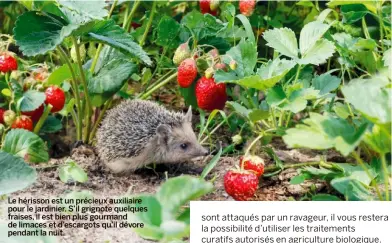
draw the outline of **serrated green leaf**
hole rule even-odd
[[[392,48],[390,48],[384,52],[382,60],[384,61],[384,66],[392,67]]]
[[[23,93],[23,97],[18,101],[19,105],[20,111],[24,112],[33,111],[40,107],[44,102],[46,98],[45,94],[44,93],[33,90],[28,90],[27,92]]]
[[[299,45],[300,47],[301,56],[305,56],[307,53],[309,51],[316,45],[317,41],[321,39],[330,26],[321,22],[317,21],[313,21],[305,25],[302,29],[300,35]]]
[[[298,47],[297,40],[295,34],[291,29],[287,28],[282,28],[278,29],[274,28],[276,29],[268,30],[266,31],[263,36],[266,41],[267,41],[267,45],[273,48],[280,53],[286,56],[293,58],[297,58],[298,56]]]
[[[347,101],[353,105],[358,110],[362,113],[369,119],[376,123],[380,123],[383,124],[391,122],[391,102],[392,92],[390,87],[386,87],[389,83],[388,79],[380,75],[379,75],[371,79],[356,79],[352,80],[349,84],[342,87],[342,91]]]
[[[182,176],[169,179],[161,186],[156,195],[158,200],[162,206],[163,214],[163,219],[165,220],[176,219],[176,214],[180,208],[180,207],[191,200],[197,199],[203,195],[212,191],[213,187],[211,183],[207,182],[202,179],[189,176]]]
[[[369,10],[376,14],[377,12],[377,1],[373,1],[353,0],[332,0],[326,4],[331,8],[341,5],[361,4],[362,4]]]
[[[308,49],[306,53],[298,62],[299,63],[303,65],[309,64],[318,65],[326,62],[328,58],[332,56],[335,51],[335,46],[332,42],[325,39],[321,39],[316,42],[310,49]]]
[[[270,115],[269,111],[268,111],[257,109],[253,110],[248,114],[249,119],[253,122],[256,122],[261,120],[268,119]]]
[[[121,59],[114,59],[103,66],[101,70],[97,74],[89,80],[88,87],[89,92],[95,94],[113,94],[120,90],[122,86],[123,86],[125,82],[132,74],[136,72],[137,66],[133,63],[127,60]]]
[[[241,40],[239,44],[233,47],[228,51],[226,53],[223,57],[224,63],[229,64],[233,59],[237,64],[237,68],[232,72],[236,73],[237,79],[243,78],[249,76],[254,75],[254,69],[256,65],[257,61],[257,54],[258,56],[256,44],[252,42],[245,40]]]
[[[339,118],[335,118],[329,115],[322,115],[315,113],[310,113],[310,118],[304,120],[304,124],[297,125],[297,127],[286,130],[286,134],[282,138],[289,147],[304,147],[314,149],[326,149],[335,147],[339,151],[346,156],[352,151],[353,151],[360,142],[367,128],[367,124],[362,124],[357,130],[345,120]]]
[[[335,112],[340,118],[345,119],[350,116],[350,112],[347,106],[348,105],[345,105],[341,103],[337,102],[336,104],[335,102],[333,109]]]
[[[198,11],[197,10],[193,10],[193,11],[184,16],[181,22],[181,24],[185,26],[197,40],[200,40],[207,37],[212,36],[216,36],[218,32],[222,29],[223,29],[223,25],[217,21],[217,19],[213,16],[208,14],[204,15]]]
[[[103,0],[88,1],[66,0],[57,0],[57,1],[61,6],[69,9],[70,10],[74,11],[87,18],[92,19],[102,19],[108,15],[108,11],[105,8],[108,4]]]
[[[47,52],[53,50],[68,36],[76,29],[80,26],[76,25],[70,25],[61,18],[55,15],[43,12],[29,11],[19,16],[15,24],[14,33],[14,38],[21,51],[27,56],[33,56],[46,53]]]
[[[312,84],[314,88],[320,91],[319,95],[323,95],[335,90],[336,89],[338,88],[341,82],[340,78],[333,76],[328,73],[324,73],[323,75],[317,76],[312,80]]]
[[[156,43],[161,46],[163,46],[167,48],[172,48],[178,46],[178,42],[177,38],[180,30],[180,26],[177,21],[176,21],[172,18],[168,16],[163,16],[165,17],[162,17],[158,25],[157,30],[157,36]]]
[[[63,82],[67,80],[72,79],[72,74],[70,70],[68,65],[65,64],[63,65],[52,72],[49,76],[47,82],[51,85],[56,85],[60,86]],[[76,77],[80,77],[78,67],[76,63],[72,63],[74,64],[71,64],[75,73]]]
[[[140,236],[146,239],[153,240],[161,240],[164,236],[164,231],[160,227],[163,221],[162,218],[162,207],[158,199],[154,196],[143,195],[139,195],[133,198],[142,199],[142,203],[138,206],[147,208],[149,209],[145,212],[129,213],[128,216],[129,216],[128,221],[130,223],[143,223],[145,227],[134,228],[134,231]],[[133,206],[131,205],[118,205],[121,206]]]
[[[115,24],[114,20],[110,19],[110,20],[97,21],[92,27],[87,35],[83,36],[83,41],[93,41],[106,44],[121,51],[125,54],[130,55],[139,59],[148,65],[153,64],[150,58],[147,54],[138,44],[134,42],[132,37],[124,29],[119,26]]]
[[[46,162],[49,160],[48,149],[46,145],[42,139],[37,135],[29,131],[22,129],[13,129],[7,133],[2,149],[6,152],[16,155],[22,158],[26,161],[36,163],[42,162]]]
[[[386,154],[391,152],[391,127],[388,123],[388,125],[379,125],[377,124],[373,126],[372,130],[367,132],[365,135],[364,139],[365,143],[369,145],[371,148],[373,150],[380,154]]]
[[[336,178],[331,181],[331,186],[339,192],[344,195],[347,200],[352,201],[371,201],[374,195],[369,192],[369,191],[362,183],[355,179],[348,177],[343,177],[341,178]]]
[[[70,160],[72,161],[68,161],[67,164],[64,165],[60,167],[59,172],[59,176],[61,181],[65,183],[66,183],[70,180],[76,181],[80,183],[83,183],[87,181],[88,179],[87,173],[74,161]]]
[[[12,155],[4,151],[0,151],[0,195],[12,193],[24,189],[36,181],[37,175],[36,170],[24,162],[22,158]]]

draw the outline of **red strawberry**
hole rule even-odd
[[[3,116],[6,110],[1,108],[0,109],[0,124],[4,124],[4,120]]]
[[[33,131],[33,121],[27,116],[24,115],[17,117],[15,121],[12,123],[11,128],[19,128],[31,131]]]
[[[253,173],[247,171],[241,170],[230,170],[225,174],[224,179],[224,187],[226,192],[237,201],[246,201],[254,196],[258,186],[259,180],[257,176]]]
[[[34,122],[38,122],[38,121],[42,115],[44,111],[44,105],[41,105],[40,107],[33,111],[26,112],[22,112],[22,114],[27,116],[31,117],[32,121]]]
[[[190,86],[193,82],[197,76],[197,68],[195,60],[191,59],[192,58],[187,58],[182,62],[178,68],[178,72],[177,79],[178,83],[181,87],[186,88]]]
[[[208,13],[215,16],[217,15],[217,11],[210,8],[211,0],[199,0],[199,3],[200,11],[204,14]]]
[[[239,3],[239,8],[241,13],[246,16],[251,16],[254,10],[256,4],[256,0],[240,0]]]
[[[132,22],[131,25],[134,29],[136,29],[142,26],[141,25],[141,24],[134,22]]]
[[[258,178],[259,177],[264,173],[264,163],[263,159],[258,156],[252,155],[248,155],[244,157],[241,157],[240,160],[240,167],[255,174]]]
[[[65,102],[65,95],[64,91],[60,88],[55,86],[50,86],[50,87],[46,89],[45,93],[46,97],[45,103],[47,104],[51,104],[53,107],[51,110],[52,113],[54,113],[62,110],[64,106]]]
[[[17,70],[18,66],[17,60],[15,58],[10,52],[4,52],[0,54],[0,72],[5,72],[3,73],[9,72],[15,70]]]
[[[223,83],[216,84],[214,78],[210,78],[202,77],[197,82],[195,89],[196,97],[198,106],[202,109],[209,111],[216,109],[223,109],[227,100],[226,85]]]

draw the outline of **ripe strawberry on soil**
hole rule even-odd
[[[210,78],[202,77],[197,81],[195,89],[197,103],[200,108],[204,110],[211,111],[215,109],[223,109],[227,100],[226,87],[225,83],[218,83],[220,84],[215,83],[215,78]]]
[[[190,86],[194,81],[197,76],[197,66],[195,60],[191,58],[188,58],[181,62],[181,63],[179,67],[178,68],[178,72],[177,79],[178,83],[182,88],[186,88]]]
[[[260,177],[264,172],[264,160],[258,156],[252,155],[247,155],[249,156],[241,157],[240,160],[240,167],[253,173],[258,177]]]
[[[17,60],[15,58],[11,53],[7,52],[4,52],[0,54],[0,72],[6,73],[14,70],[17,70],[18,66]]]
[[[3,116],[6,110],[1,108],[0,109],[0,123],[3,124],[4,124],[4,120]]]
[[[38,121],[42,115],[44,111],[44,105],[41,105],[40,107],[33,111],[26,112],[22,112],[22,114],[27,116],[31,117],[32,121],[34,122],[38,122]]]
[[[239,3],[239,8],[241,13],[246,16],[251,16],[254,10],[256,4],[256,0],[240,0]]]
[[[33,131],[33,121],[27,116],[24,115],[17,117],[15,121],[12,123],[11,128],[15,129],[18,128],[24,129],[26,130]]]
[[[242,170],[230,170],[225,174],[224,179],[224,187],[226,192],[237,201],[246,201],[253,197],[258,187],[259,179],[255,174],[247,171]]]
[[[47,104],[51,104],[53,107],[51,110],[52,113],[54,113],[62,110],[64,106],[65,102],[65,95],[64,91],[60,88],[55,86],[50,86],[50,87],[46,89],[45,93],[46,97],[45,103]]]

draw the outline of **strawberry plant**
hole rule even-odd
[[[212,192],[225,199],[230,196],[235,200],[259,200],[271,190],[262,190],[272,184],[264,182],[288,169],[297,169],[297,174],[289,179],[291,184],[306,185],[308,180],[317,180],[327,187],[317,188],[314,182],[309,190],[298,195],[286,195],[297,200],[391,200],[391,62],[391,4],[387,1],[263,1],[249,0],[229,1],[209,0],[187,1],[57,1],[38,1],[0,2],[0,18],[3,24],[0,28],[0,170],[0,195],[7,194],[30,186],[37,178],[36,164],[48,162],[61,142],[67,141],[66,146],[83,143],[88,147],[95,144],[95,135],[108,110],[126,99],[151,99],[179,111],[190,105],[198,116],[195,129],[199,143],[209,148],[213,157],[206,157],[197,166],[205,165],[199,177],[183,176],[172,178],[176,173],[159,176],[167,179],[154,195],[139,195],[150,209],[149,213],[131,214],[131,222],[143,222],[147,227],[135,230],[141,237],[162,242],[181,241],[189,236],[189,200],[196,199],[212,191],[212,184],[206,180],[223,185],[225,189]],[[76,157],[53,162],[62,182],[84,183],[92,173],[85,171]],[[92,198],[93,191],[75,192],[65,197]],[[296,154],[308,151],[315,155],[299,163]],[[279,183],[273,183],[272,187],[279,187]]]

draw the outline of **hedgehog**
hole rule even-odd
[[[170,111],[155,102],[139,100],[125,100],[114,108],[108,111],[97,132],[97,140],[96,147],[100,158],[103,162],[113,173],[120,174],[134,171],[149,164],[156,163],[176,163],[185,162],[197,157],[208,155],[208,150],[200,145],[192,128],[192,109],[190,106],[186,114],[178,112]]]

